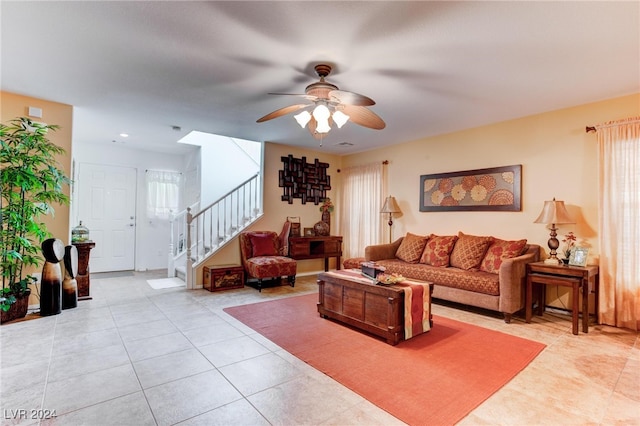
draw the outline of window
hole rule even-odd
[[[182,177],[181,173],[177,172],[166,171],[146,170],[146,177],[147,199],[147,217],[150,219],[169,219],[170,213],[177,212],[179,208],[180,192]]]

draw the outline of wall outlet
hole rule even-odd
[[[29,275],[33,276],[37,280],[35,284],[39,284],[41,281],[41,276],[42,274],[38,272],[36,272]]]

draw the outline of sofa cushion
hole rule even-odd
[[[421,236],[407,233],[400,245],[396,253],[396,257],[399,259],[409,263],[418,263],[425,248],[428,238],[425,236]]]
[[[480,268],[481,271],[498,274],[502,262],[506,259],[513,258],[521,255],[523,250],[526,245],[527,241],[526,239],[510,241],[496,239],[489,247],[481,263]]]
[[[420,263],[424,263],[428,265],[442,267],[449,266],[450,255],[458,236],[439,236],[431,234],[428,239],[427,243],[420,259]]]
[[[450,257],[450,264],[451,266],[466,270],[478,270],[487,250],[493,239],[492,237],[467,235],[459,231],[458,237]]]
[[[377,264],[386,268],[387,273],[396,273],[408,278],[428,282],[432,282],[437,286],[443,286],[494,296],[498,296],[500,292],[499,275],[480,271],[468,271],[457,268],[449,267],[436,267],[423,264],[412,264],[396,259],[376,261]]]
[[[246,260],[245,268],[249,276],[255,278],[267,278],[287,276],[295,276],[297,271],[297,262],[290,258],[282,256],[259,256]]]
[[[252,247],[252,257],[265,256],[274,256],[278,255],[278,254],[274,238],[275,233],[273,234],[263,234],[253,233],[249,235]]]

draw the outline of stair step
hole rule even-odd
[[[184,266],[179,266],[175,268],[175,276],[185,281],[186,281],[186,267]]]

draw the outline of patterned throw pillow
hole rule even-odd
[[[252,257],[265,256],[274,256],[278,255],[274,239],[274,234],[251,234],[250,238],[252,246]]]
[[[425,249],[420,259],[420,263],[423,263],[434,266],[445,267],[449,266],[450,254],[458,237],[456,236],[439,236],[431,234],[428,239]]]
[[[503,260],[519,256],[522,252],[527,243],[526,239],[511,241],[496,239],[490,246],[481,263],[480,270],[485,272],[494,273],[498,273]]]
[[[452,267],[456,267],[465,270],[478,270],[487,250],[493,239],[492,237],[466,235],[461,232],[459,232],[457,241],[451,253],[450,263]]]
[[[400,245],[396,253],[396,257],[399,259],[409,263],[418,263],[423,252],[428,238],[425,236],[421,236],[407,233]]]

